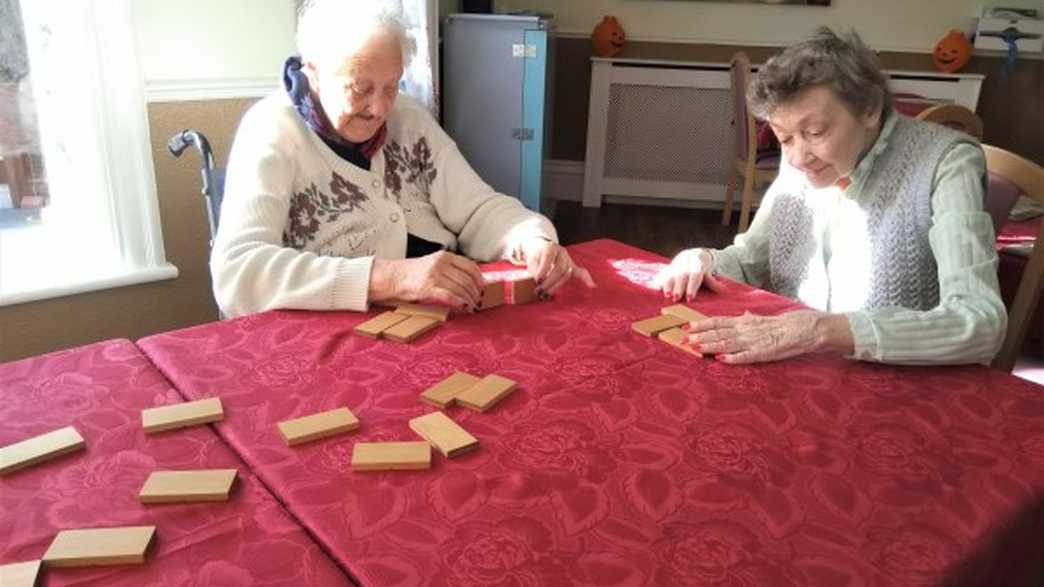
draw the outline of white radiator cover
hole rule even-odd
[[[665,200],[690,205],[720,205],[723,201],[734,149],[734,134],[730,122],[728,64],[596,57],[592,59],[592,76],[582,199],[584,206],[599,207],[604,196],[625,196],[630,201],[644,198],[661,203]],[[889,71],[893,91],[918,94],[934,101],[958,103],[975,110],[983,76],[978,74],[943,74],[936,72],[907,72]]]

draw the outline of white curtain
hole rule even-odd
[[[404,92],[426,105],[437,119],[439,111],[438,67],[438,0],[401,0],[403,10],[411,33],[417,44],[417,53],[404,74],[402,82]]]
[[[131,283],[175,277],[178,271],[165,261],[143,89],[138,65],[132,14],[132,0],[25,0],[21,2],[40,138],[50,202],[41,212],[42,222],[17,231],[0,230],[0,305]]]

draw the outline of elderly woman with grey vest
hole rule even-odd
[[[983,211],[985,162],[980,146],[970,137],[939,125],[917,121],[892,112],[890,91],[873,54],[855,34],[842,38],[825,29],[769,60],[754,77],[748,99],[753,112],[768,122],[782,143],[783,163],[749,230],[723,250],[692,249],[681,252],[659,276],[665,298],[690,300],[701,285],[721,292],[720,274],[799,300],[812,309],[770,317],[750,315],[706,320],[690,324],[689,344],[730,364],[769,361],[812,352],[836,352],[861,360],[903,364],[951,364],[987,362],[998,352],[1006,327],[1006,310],[999,296],[993,230],[989,215]]]
[[[309,0],[302,5],[297,34],[299,55],[288,58],[283,69],[283,87],[251,107],[240,124],[229,159],[221,222],[210,257],[216,298],[226,315],[233,316],[277,308],[324,310],[365,310],[369,303],[387,300],[428,301],[473,312],[481,298],[483,278],[474,260],[511,259],[526,266],[538,283],[538,293],[551,294],[573,276],[593,287],[590,275],[572,262],[547,218],[525,209],[517,199],[496,192],[473,171],[452,141],[423,107],[399,93],[399,82],[415,49],[397,0]]]

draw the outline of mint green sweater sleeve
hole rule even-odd
[[[774,181],[766,193],[747,231],[736,236],[733,244],[721,250],[709,250],[714,261],[713,265],[715,273],[762,288],[767,288],[770,283],[769,258],[769,245],[771,209],[774,199],[775,188],[778,184]]]
[[[940,304],[927,312],[894,307],[847,313],[855,339],[854,358],[897,364],[952,364],[989,362],[1000,348],[1007,325],[1006,310],[1000,297],[997,276],[998,257],[993,245],[995,236],[990,216],[983,210],[985,161],[982,151],[976,144],[963,143],[954,147],[939,164],[933,183],[932,210],[933,225],[929,233],[930,244],[937,263],[940,289]]]

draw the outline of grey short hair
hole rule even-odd
[[[296,38],[297,49],[303,61],[315,63],[333,58],[341,62],[351,57],[367,39],[377,32],[388,32],[397,39],[402,49],[403,67],[407,66],[416,52],[416,42],[409,32],[409,26],[402,11],[401,0],[298,0],[298,20]]]
[[[832,90],[853,115],[860,116],[881,107],[882,116],[892,110],[892,95],[886,75],[881,71],[876,54],[866,46],[854,30],[841,37],[827,27],[818,28],[812,37],[788,48],[778,55],[769,59],[753,77],[748,95],[748,104],[753,114],[760,119],[766,119],[775,108],[791,101],[806,89],[816,86],[826,86]]]

